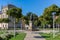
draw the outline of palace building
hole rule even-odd
[[[5,22],[0,22],[0,28],[3,29],[8,29],[14,27],[14,24],[11,22],[15,21],[11,19],[14,19],[10,16],[9,16],[6,14],[7,10],[11,9],[12,8],[16,7],[16,6],[9,4],[6,6],[2,6],[0,13],[0,19],[7,19],[7,18],[11,21],[7,23]],[[20,27],[20,22],[15,25],[16,27]]]
[[[7,15],[7,10],[8,10],[12,8],[16,8],[17,7],[11,4],[6,5],[8,6],[2,6],[0,13],[0,29],[7,29],[14,28],[14,21],[12,16]],[[31,19],[29,22],[29,25],[27,25],[25,24],[25,20],[19,19],[21,20],[17,23],[15,25],[16,28],[21,28],[23,30],[28,30],[32,31],[35,30],[34,23]],[[9,19],[11,21],[7,22],[4,22],[4,20],[1,22],[2,19]],[[32,16],[32,18],[33,18],[33,17]]]

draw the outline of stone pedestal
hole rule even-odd
[[[34,25],[34,21],[29,21],[29,25],[28,30],[31,31],[37,31],[36,27]]]
[[[31,31],[32,31],[32,25],[33,27],[32,22],[33,21],[29,21],[29,25],[28,30]]]

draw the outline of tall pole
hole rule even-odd
[[[54,13],[53,16],[53,39],[55,35],[54,30]]]
[[[58,33],[59,31],[59,23],[58,25]]]
[[[21,31],[22,29],[22,19],[21,21]]]
[[[54,19],[55,15],[54,16],[55,13],[56,12],[52,13],[53,15],[53,39],[55,37],[55,33],[54,29],[55,27],[54,23],[55,21],[55,17]]]
[[[16,33],[15,32],[15,17],[14,20],[14,38]]]

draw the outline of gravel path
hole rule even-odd
[[[45,38],[43,38],[38,32],[34,32],[28,31],[26,32],[27,34],[24,40],[45,40]]]

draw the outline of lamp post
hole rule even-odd
[[[54,24],[55,20],[55,16],[56,12],[54,12],[52,13],[53,17],[53,39],[55,36],[55,30],[54,32],[55,24],[54,26],[55,22]]]
[[[21,32],[23,30],[22,23],[22,19],[20,20],[21,24]]]
[[[14,19],[14,38],[16,33],[15,32],[16,32],[15,27],[15,17]]]
[[[58,25],[58,33],[59,31],[59,23]]]

